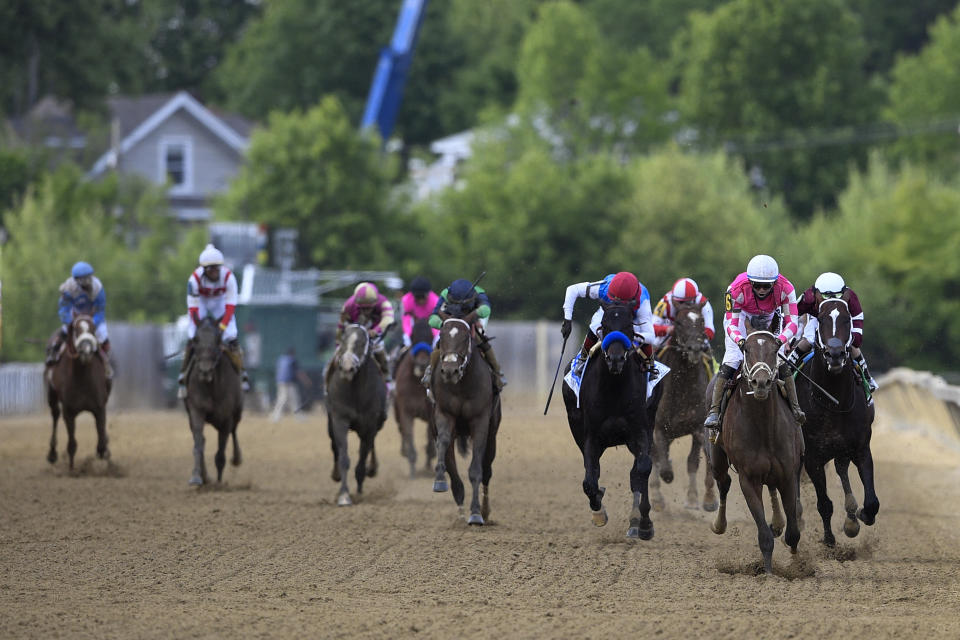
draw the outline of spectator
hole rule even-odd
[[[279,421],[286,407],[289,407],[291,413],[297,414],[301,408],[297,384],[298,379],[305,389],[312,385],[310,378],[299,368],[294,347],[289,347],[287,351],[278,358],[276,365],[276,373],[277,393],[276,402],[272,412],[271,418],[274,423]]]

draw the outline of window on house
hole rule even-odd
[[[187,136],[165,136],[159,141],[158,174],[158,182],[169,184],[171,193],[176,194],[190,194],[194,188],[193,179],[193,156],[192,140]]]
[[[186,174],[185,171],[185,157],[186,153],[184,145],[180,144],[171,144],[166,147],[165,154],[165,160],[166,176],[173,187],[182,187],[185,183]]]

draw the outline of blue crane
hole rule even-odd
[[[369,92],[360,129],[365,129],[375,124],[384,142],[388,139],[393,129],[402,98],[403,91],[420,27],[424,17],[428,0],[403,0],[391,42],[389,46],[382,49]]]

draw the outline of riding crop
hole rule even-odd
[[[550,390],[544,411],[544,415],[546,415],[551,401],[553,392],[555,387],[559,372],[563,362],[563,358],[568,336],[564,336],[563,340],[560,357],[552,384]]]
[[[797,373],[807,379],[810,384],[823,394],[830,400],[839,406],[840,402],[822,387],[805,374],[799,367],[795,365],[778,353],[778,358],[789,366]]]

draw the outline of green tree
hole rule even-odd
[[[899,59],[893,69],[889,92],[889,105],[886,114],[889,119],[904,127],[929,128],[926,134],[903,138],[896,145],[896,152],[912,159],[923,162],[933,162],[954,173],[960,160],[960,139],[957,135],[956,125],[960,109],[960,6],[949,15],[939,18],[930,30],[930,42],[919,54]]]
[[[896,56],[915,54],[928,42],[928,28],[939,17],[952,11],[956,6],[956,0],[913,0],[909,2],[877,2],[873,0],[847,0],[847,4],[860,18],[868,48],[866,71],[886,74],[894,64]]]
[[[222,199],[215,204],[217,216],[230,219],[249,219],[281,227],[293,227],[299,230],[299,258],[301,264],[334,269],[352,269],[391,266],[391,244],[397,240],[397,219],[391,215],[390,184],[396,170],[391,158],[380,153],[378,138],[360,134],[336,97],[327,97],[307,112],[271,113],[267,127],[253,132],[245,166]]]
[[[879,101],[863,72],[866,50],[858,19],[841,0],[732,0],[709,14],[692,14],[690,30],[682,40],[688,43],[681,84],[682,113],[697,127],[700,142],[706,146],[729,145],[746,158],[747,167],[760,166],[772,192],[782,194],[794,214],[807,216],[818,206],[829,205],[843,188],[849,162],[863,162],[865,149],[831,135],[826,142],[811,139],[813,130],[849,127],[874,121]]]
[[[690,12],[695,10],[708,11],[721,4],[725,0],[585,0],[584,6],[599,26],[606,39],[619,48],[629,50],[642,46],[648,49],[657,59],[662,60],[669,58],[671,54],[671,41],[674,36],[684,25]]]

